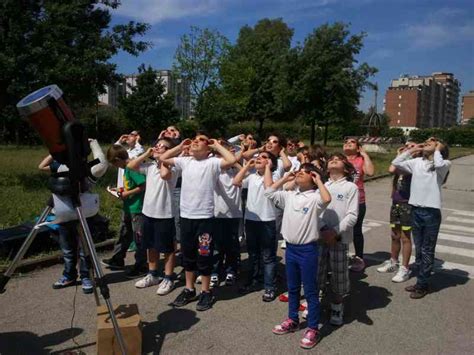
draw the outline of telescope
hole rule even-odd
[[[63,98],[63,91],[56,85],[49,85],[31,93],[18,102],[17,108],[21,116],[27,118],[32,126],[38,133],[54,159],[67,168],[52,175],[49,180],[49,187],[55,198],[49,198],[45,208],[6,272],[0,278],[0,293],[5,292],[5,287],[23,257],[32,243],[38,231],[39,226],[44,222],[49,214],[58,203],[58,196],[69,202],[71,206],[70,211],[76,214],[76,218],[80,223],[78,234],[89,267],[92,260],[93,269],[90,267],[91,279],[95,281],[94,295],[98,307],[100,303],[96,288],[99,288],[107,306],[121,354],[126,354],[125,342],[121,333],[110,297],[110,293],[95,250],[95,246],[82,207],[81,198],[89,187],[88,177],[93,179],[106,172],[103,170],[93,175],[91,168],[100,161],[89,162],[87,160],[91,150],[84,126],[77,120]],[[97,276],[94,278],[93,270]]]

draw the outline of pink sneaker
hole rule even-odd
[[[276,325],[272,330],[273,333],[277,335],[281,335],[297,331],[299,328],[299,323],[296,322],[291,319],[288,318],[280,324]]]
[[[307,328],[302,339],[300,341],[300,346],[305,349],[310,349],[314,347],[317,343],[318,339],[317,338],[319,331],[311,328]]]
[[[352,261],[352,263],[350,267],[350,271],[357,272],[363,272],[366,266],[364,260],[361,258],[357,256],[355,256]]]

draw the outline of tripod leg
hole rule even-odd
[[[95,283],[94,270],[92,266],[90,253],[85,240],[84,234],[82,228],[78,228],[79,239],[81,247],[83,251],[85,257],[86,263],[89,273],[89,278]],[[94,287],[93,292],[94,290],[94,295],[97,307],[98,306],[100,306],[100,301],[96,287]],[[80,254],[79,256],[79,261],[80,259]]]
[[[45,221],[45,220],[52,208],[52,201],[48,201],[47,205],[40,216],[34,227],[33,227],[8,268],[3,275],[0,276],[0,293],[5,293],[5,287],[8,282],[16,269],[19,263],[23,258],[26,253],[34,240],[38,232],[37,226]]]
[[[81,207],[76,207],[76,211],[84,233],[84,238],[88,248],[92,261],[96,276],[97,284],[104,299],[107,306],[114,330],[115,336],[118,341],[121,352],[124,355],[126,355],[126,350],[125,343],[123,338],[115,315],[113,306],[110,299],[110,294],[109,289],[104,279],[104,275],[98,259],[92,237],[87,223],[82,211]]]

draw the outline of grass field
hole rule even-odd
[[[42,147],[26,147],[0,146],[0,229],[10,227],[33,219],[40,214],[44,207],[50,193],[47,187],[48,174],[39,171],[37,167],[40,161],[48,154],[46,149]],[[106,192],[106,186],[116,184],[116,169],[111,168],[93,189],[100,195],[101,204],[100,213],[110,219],[110,226],[113,231],[118,231],[122,203]],[[376,175],[386,173],[389,165],[395,154],[396,148],[392,147],[388,154],[371,154],[376,168]],[[451,152],[451,157],[474,153],[474,148],[468,148],[452,147]],[[336,143],[328,145],[329,152],[340,150],[341,145]]]

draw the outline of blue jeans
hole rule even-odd
[[[308,304],[308,312],[307,319],[308,327],[314,329],[318,329],[320,309],[317,281],[318,270],[318,247],[316,242],[307,244],[299,245],[287,243],[285,255],[286,261],[286,268],[289,303],[289,308],[288,317],[296,322],[300,321],[298,312],[300,304],[300,296],[301,284],[303,282],[304,294]]]
[[[246,220],[245,222],[247,249],[249,256],[249,283],[253,282],[258,280],[258,276],[260,272],[260,259],[263,258],[264,288],[267,290],[275,290],[276,286],[276,258],[277,244],[276,225],[275,221],[266,221],[268,222]]]
[[[71,221],[59,224],[59,243],[63,254],[64,264],[64,268],[63,275],[69,280],[76,280],[78,275],[77,267],[78,255],[79,253],[80,261],[80,275],[81,279],[85,278],[89,278],[89,269],[86,262],[85,256],[81,247],[78,232],[79,221]]]
[[[416,286],[419,288],[425,289],[428,287],[428,283],[433,267],[436,244],[441,222],[441,211],[438,209],[417,207],[413,206],[412,211],[412,233],[416,250],[416,263],[418,270],[418,274]]]

